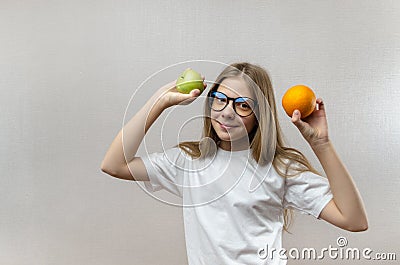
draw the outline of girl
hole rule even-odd
[[[101,170],[116,178],[145,182],[146,188],[151,191],[164,189],[183,198],[183,210],[186,244],[189,264],[284,264],[287,262],[264,252],[271,248],[281,249],[282,230],[287,228],[291,209],[297,209],[349,231],[365,231],[368,226],[362,200],[350,175],[336,153],[329,138],[323,99],[317,99],[318,106],[310,116],[302,120],[300,111],[294,110],[292,121],[309,144],[319,160],[328,178],[320,177],[301,152],[285,146],[278,121],[273,89],[268,74],[262,67],[248,63],[234,63],[224,69],[211,88],[206,98],[203,137],[200,142],[184,142],[161,153],[155,153],[142,157],[135,156],[142,139],[152,124],[165,109],[178,104],[189,104],[200,95],[200,90],[193,90],[189,95],[177,92],[174,81],[162,87],[124,127],[113,141],[101,165]],[[124,133],[124,147],[121,139]]]

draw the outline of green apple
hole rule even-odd
[[[189,68],[184,71],[179,77],[176,82],[176,86],[177,90],[181,93],[189,94],[192,90],[197,89],[199,89],[201,93],[203,92],[204,88],[203,84],[203,80],[200,74],[197,72]]]

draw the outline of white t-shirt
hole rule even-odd
[[[252,156],[250,150],[230,152],[219,148],[214,157],[203,159],[193,159],[178,147],[174,147],[162,153],[152,153],[142,158],[148,173],[150,181],[144,182],[147,190],[151,192],[164,189],[182,198],[185,235],[188,259],[189,265],[216,264],[286,264],[286,260],[265,253],[273,248],[278,250],[282,247],[283,209],[287,207],[294,208],[318,218],[321,211],[332,198],[330,188],[327,179],[310,172],[304,172],[294,177],[282,178],[271,165],[259,166]]]

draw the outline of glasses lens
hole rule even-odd
[[[235,99],[235,108],[238,115],[243,116],[247,116],[251,114],[254,110],[255,106],[255,102],[252,99],[244,97],[240,97]]]
[[[216,111],[220,111],[221,110],[226,106],[227,102],[227,96],[222,93],[215,91],[213,91],[210,96],[209,100],[209,104],[212,109]]]
[[[249,98],[245,97],[239,97],[234,100],[235,108],[236,113],[240,116],[249,116],[254,111],[255,107],[255,101]],[[215,111],[220,111],[224,109],[228,103],[228,97],[224,94],[220,92],[216,91],[214,91],[210,93],[210,95],[209,100],[208,100],[210,108],[214,110]]]

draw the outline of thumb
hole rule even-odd
[[[195,89],[190,91],[190,96],[192,97],[196,97],[200,95],[200,90],[199,89]]]
[[[293,114],[291,119],[293,124],[301,131],[299,132],[304,132],[306,129],[306,124],[301,119],[301,114],[299,110],[294,110]]]
[[[188,94],[184,94],[180,93],[180,102],[179,104],[185,105],[190,103],[194,101],[200,94],[200,90],[198,89],[194,89]]]

